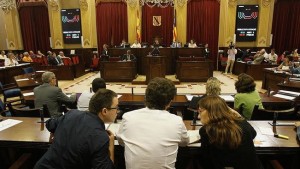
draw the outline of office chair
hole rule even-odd
[[[21,90],[15,86],[12,82],[11,84],[3,85],[0,81],[0,88],[3,94],[4,98],[4,109],[6,108],[7,102],[23,101],[22,94],[21,95]],[[15,99],[8,101],[9,98],[13,98],[16,97],[20,97],[17,99]]]
[[[0,112],[1,116],[6,116],[4,117],[11,116],[11,112],[10,114],[9,110],[5,109],[5,107],[3,106],[5,106],[1,99],[0,100]]]
[[[23,68],[24,74],[33,73],[34,71],[33,67],[25,67],[27,68]]]
[[[38,108],[31,109],[26,107],[25,108],[23,107],[19,107],[11,105],[11,103],[8,103],[9,110],[11,113],[12,117],[40,117],[40,109]]]

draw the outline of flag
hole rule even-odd
[[[139,43],[141,40],[140,24],[140,17],[139,19],[140,15],[139,17],[139,12],[137,9],[137,17],[136,32],[136,38]]]
[[[177,39],[177,34],[176,21],[176,9],[174,10],[174,14],[173,27],[173,41],[174,43]]]

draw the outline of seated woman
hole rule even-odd
[[[198,102],[203,98],[206,96],[213,95],[220,95],[221,91],[221,82],[215,77],[211,77],[207,80],[206,85],[206,94],[202,96],[198,97],[199,96],[194,96],[190,102],[188,108],[193,111],[195,112],[197,110],[198,106]]]
[[[208,96],[202,99],[199,104],[199,113],[198,117],[200,118],[203,125],[199,130],[201,146],[201,153],[203,153],[203,158],[201,158],[202,163],[204,168],[215,169],[219,169],[229,167],[236,169],[258,169],[262,168],[259,160],[256,155],[253,140],[256,136],[256,132],[252,126],[244,119],[237,113],[229,108],[224,100],[218,96],[214,95],[212,96]]]
[[[188,44],[188,47],[191,48],[196,48],[197,46],[196,41],[195,43],[193,39],[192,38]]]
[[[234,102],[234,109],[237,110],[241,110],[241,112],[240,113],[246,118],[244,119],[250,120],[252,116],[252,115],[255,105],[259,105],[259,109],[264,109],[259,93],[255,90],[256,84],[254,81],[254,79],[250,76],[244,73],[241,73],[238,77],[238,81],[235,82],[235,87],[237,91],[237,94],[235,95]]]
[[[288,71],[290,66],[292,66],[292,61],[291,63],[292,57],[291,56],[287,56],[285,55],[283,59],[283,62],[275,69],[279,70],[283,70]]]
[[[16,59],[14,54],[12,53],[8,53],[8,57],[6,58],[5,59],[5,66],[13,66],[18,65],[18,61]]]
[[[24,52],[23,55],[24,55],[22,59],[23,62],[33,62],[33,61],[28,52]]]

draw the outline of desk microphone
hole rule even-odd
[[[198,113],[199,112],[195,111],[194,110],[193,119],[191,123],[191,126],[202,126],[202,123],[201,122],[197,122],[197,119]]]

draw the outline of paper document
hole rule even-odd
[[[291,96],[296,96],[294,97],[300,96],[300,92],[296,92],[284,90],[279,90],[278,93],[283,94],[285,94]]]
[[[200,140],[199,130],[189,130],[187,131],[189,138],[189,144],[197,142]]]
[[[281,94],[276,94],[272,96],[276,97],[281,98],[289,100],[294,100],[295,98],[295,97],[283,95]]]
[[[234,97],[230,95],[219,95],[220,97],[226,101],[231,102],[235,101],[234,100]]]
[[[23,96],[27,96],[34,95],[34,92],[31,92],[27,93],[23,93]]]
[[[13,126],[22,122],[22,121],[19,120],[7,119],[1,122],[0,123],[0,131],[4,130]]]
[[[24,78],[22,79],[18,79],[15,81],[23,81],[30,80],[28,78]]]
[[[38,72],[46,72],[44,71],[38,70],[40,71],[35,71]]]
[[[271,128],[263,127],[259,127],[259,129],[263,135],[269,135],[273,136],[274,134],[273,130]]]
[[[123,95],[118,95],[117,98],[119,98]]]
[[[116,135],[116,134],[118,131],[121,123],[113,123],[107,124],[106,122],[105,126],[106,130],[110,130],[114,135],[115,137]]]

